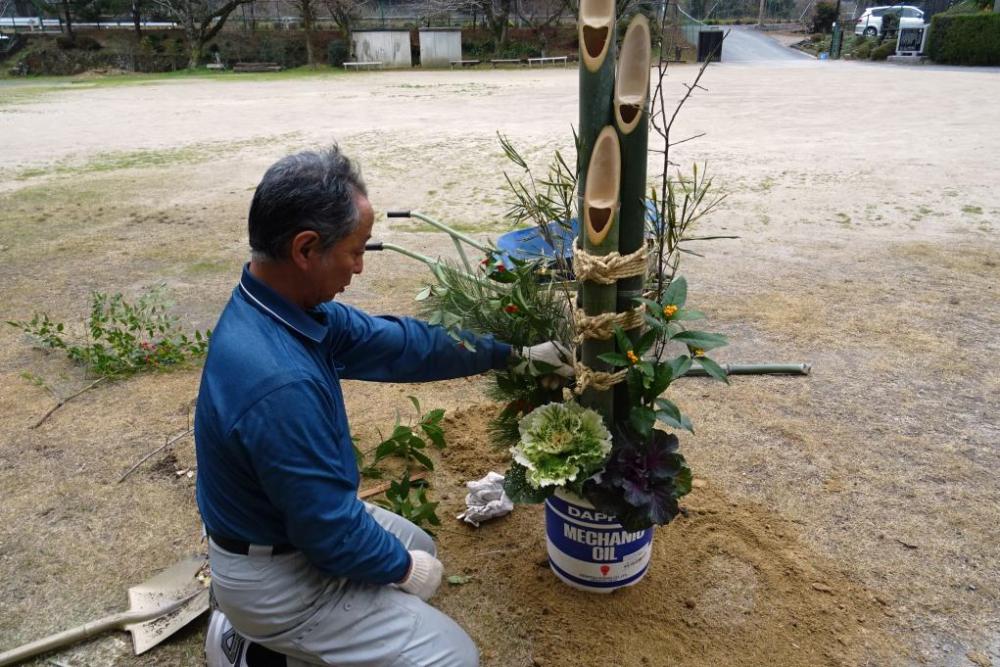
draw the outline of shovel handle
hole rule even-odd
[[[129,619],[130,614],[126,612],[121,612],[63,631],[29,643],[14,649],[0,653],[0,667],[16,664],[34,656],[92,637],[107,630],[121,628]]]
[[[40,639],[0,654],[0,667],[16,664],[34,656],[66,646],[81,640],[90,638],[111,629],[125,629],[130,624],[143,622],[171,613],[196,597],[202,591],[198,591],[158,608],[143,611],[131,610],[114,614]]]

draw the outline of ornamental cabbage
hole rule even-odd
[[[602,467],[611,449],[611,436],[600,415],[573,402],[561,403],[550,403],[537,408],[519,421],[520,443],[510,449],[516,462],[526,469],[526,482],[535,489],[552,486],[563,486],[568,483],[588,478]]]
[[[624,425],[615,429],[616,448],[600,475],[586,482],[583,496],[602,512],[614,515],[625,529],[631,531],[643,530],[653,525],[666,525],[680,512],[678,499],[690,492],[692,484],[692,473],[682,455],[677,452],[679,442],[676,436],[657,429],[652,431],[652,439],[645,441]]]

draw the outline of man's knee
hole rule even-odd
[[[456,648],[456,664],[462,667],[479,667],[479,651],[475,644],[467,634],[463,632],[461,637],[465,640],[461,645]]]

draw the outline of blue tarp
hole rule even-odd
[[[570,227],[566,227],[559,222],[549,222],[548,226],[555,248],[547,242],[537,227],[509,232],[496,239],[496,246],[504,262],[509,265],[509,258],[528,261],[545,260],[547,264],[552,264],[558,255],[571,262],[576,237],[579,231],[579,221],[574,217],[570,222]],[[647,237],[652,236],[652,228],[658,214],[651,199],[647,201]]]

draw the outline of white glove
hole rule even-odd
[[[573,377],[574,373],[572,353],[565,347],[556,341],[549,341],[532,346],[515,350],[515,356],[513,368],[516,372],[534,375],[546,375],[552,373],[567,378]],[[534,362],[541,362],[555,369],[542,371],[534,366]]]
[[[419,597],[424,601],[428,600],[434,595],[441,583],[443,568],[442,563],[429,553],[419,550],[408,551],[412,562],[407,576],[397,585],[401,590]]]

